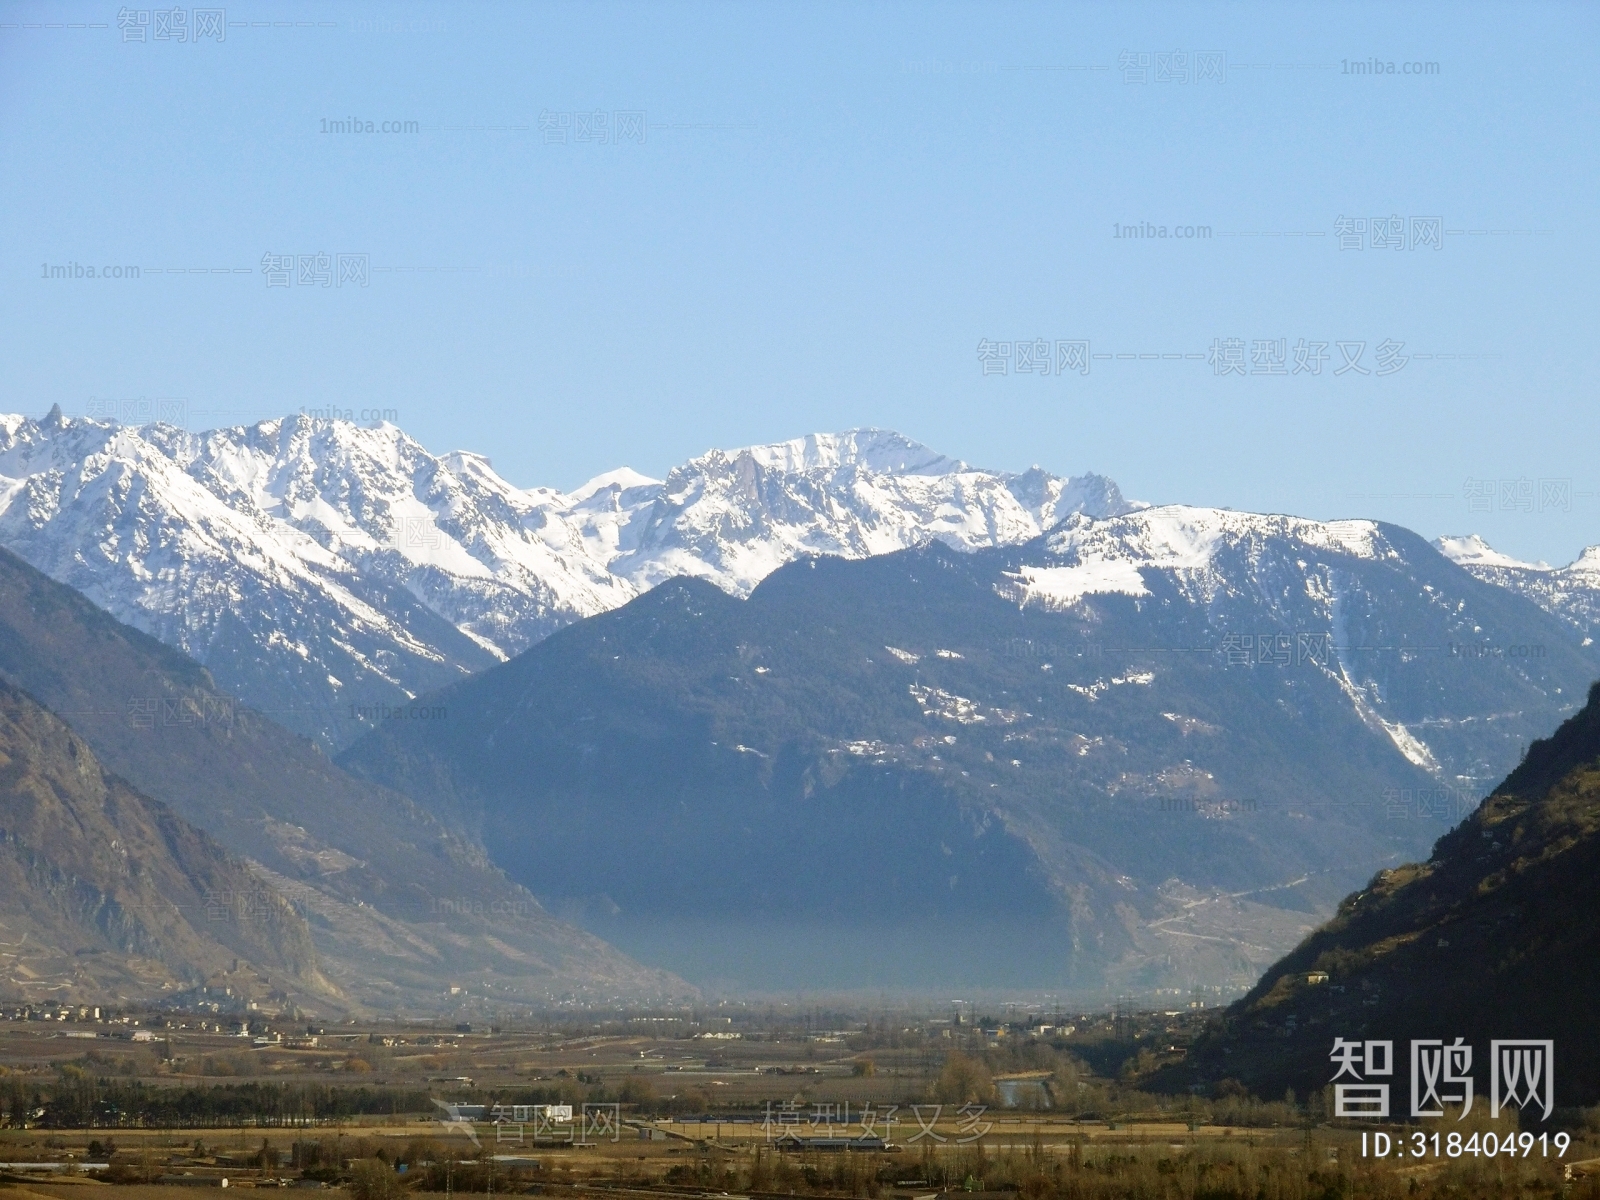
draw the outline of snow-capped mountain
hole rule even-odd
[[[1510,769],[1520,740],[1582,702],[1577,680],[1594,667],[1588,641],[1530,612],[1504,608],[1497,590],[1475,596],[1409,530],[1368,520],[1317,520],[1176,505],[1148,508],[1105,521],[1071,517],[1046,539],[1037,565],[1024,565],[1000,587],[1023,608],[1069,611],[1085,596],[1168,594],[1206,616],[1194,643],[1238,664],[1314,665],[1337,687],[1362,723],[1434,779],[1472,794]],[[1576,653],[1585,666],[1561,681],[1546,668]],[[1472,570],[1479,580],[1540,599],[1501,576]],[[1434,664],[1439,680],[1418,687],[1424,664]],[[1194,653],[1196,648],[1168,647],[1168,653]],[[1539,601],[1547,611],[1563,617],[1554,605]],[[1495,660],[1506,669],[1485,670]]]
[[[805,553],[870,556],[936,538],[961,549],[1027,541],[1071,512],[1109,515],[1130,509],[1113,483],[1095,475],[1065,480],[1036,468],[1019,476],[978,470],[887,431],[859,430],[728,452],[714,450],[655,481],[625,468],[604,474],[573,491],[516,488],[497,475],[486,457],[462,451],[435,457],[397,428],[298,416],[194,434],[161,423],[134,427],[62,417],[58,408],[42,420],[0,415],[0,542],[122,619],[206,663],[222,686],[298,731],[337,747],[412,698],[523,650],[573,620],[617,607],[668,577],[688,573],[745,596],[773,569]]]
[[[1524,595],[1551,613],[1569,622],[1591,638],[1600,620],[1600,545],[1587,547],[1571,564],[1554,568],[1543,562],[1530,563],[1521,561],[1496,551],[1476,534],[1462,537],[1440,537],[1433,542],[1440,552],[1479,578]]]

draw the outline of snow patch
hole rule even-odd
[[[964,724],[984,723],[988,720],[974,701],[940,689],[912,684],[908,690],[925,715],[934,716]]]
[[[1433,774],[1437,774],[1440,768],[1429,747],[1409,731],[1404,724],[1396,722],[1392,723],[1379,718],[1377,720],[1398,750],[1415,765]]]
[[[1018,573],[1006,573],[1006,578],[1018,581],[1022,595],[1021,608],[1033,601],[1047,608],[1068,607],[1089,594],[1120,594],[1139,596],[1149,595],[1138,566],[1131,561],[1090,560],[1074,566],[1058,567],[1023,566]]]
[[[1408,730],[1403,723],[1388,721],[1379,713],[1367,694],[1367,689],[1354,681],[1341,653],[1336,668],[1328,672],[1351,702],[1358,716],[1369,729],[1381,729],[1400,753],[1415,765],[1434,775],[1439,775],[1440,766],[1428,746]]]

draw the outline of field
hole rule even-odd
[[[799,1195],[917,1200],[946,1192],[1037,1200],[1055,1196],[1262,1197],[1551,1195],[1600,1196],[1592,1169],[1600,1151],[1593,1113],[1573,1112],[1507,1150],[1514,1124],[1490,1125],[1480,1105],[1466,1121],[1383,1127],[1393,1140],[1387,1158],[1373,1157],[1375,1127],[1328,1120],[1322,1097],[1160,1096],[1138,1090],[1137,1073],[1181,1054],[1199,1019],[1184,1013],[967,1024],[902,1015],[858,1021],[745,1013],[733,1018],[639,1018],[474,1032],[386,1023],[304,1033],[298,1046],[199,1028],[202,1019],[169,1017],[150,1042],[65,1036],[106,1030],[33,1021],[0,1023],[0,1086],[8,1127],[0,1130],[0,1162],[75,1164],[69,1176],[0,1167],[2,1200],[84,1200],[85,1192],[116,1185],[124,1200],[176,1200],[200,1186],[345,1188],[357,1200],[464,1191],[752,1197]],[[543,1105],[572,1105],[572,1120],[553,1119]],[[1460,1130],[1462,1153],[1451,1155],[1450,1131]],[[72,1128],[71,1111],[93,1115]],[[1555,1133],[1570,1139],[1558,1156]]]

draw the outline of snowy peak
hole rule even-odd
[[[707,579],[734,595],[746,595],[776,567],[803,555],[822,554],[859,558],[901,550],[936,539],[962,551],[1029,541],[1072,512],[1105,517],[1130,510],[1114,483],[1101,477],[1060,478],[1036,468],[1019,476],[976,469],[890,431],[861,429],[730,451],[713,450],[673,469],[646,507],[642,488],[609,568],[643,590],[684,573]]]
[[[635,489],[658,487],[661,482],[625,466],[599,474],[565,495],[570,504],[580,504],[603,491],[627,492]]]
[[[1442,536],[1434,540],[1433,545],[1447,558],[1463,566],[1471,565],[1508,568],[1523,570],[1549,570],[1549,565],[1543,562],[1531,563],[1518,560],[1494,550],[1480,535],[1474,534],[1463,536]]]
[[[725,457],[735,459],[746,456],[764,468],[790,474],[858,467],[877,474],[898,475],[946,475],[968,470],[966,464],[938,453],[923,445],[892,431],[864,428],[837,434],[814,434],[784,442],[748,447],[725,453]],[[724,455],[719,451],[712,451],[709,455]]]

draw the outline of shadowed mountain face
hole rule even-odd
[[[236,980],[235,959],[243,959],[273,990],[305,1007],[326,1011],[339,1003],[318,971],[307,924],[277,892],[249,867],[167,808],[104,771],[89,746],[63,723],[20,691],[0,681],[0,993],[21,1000],[95,1001],[150,1000],[227,973]]]
[[[458,1002],[507,1008],[568,998],[658,1000],[689,991],[680,980],[640,967],[598,939],[553,917],[524,889],[508,881],[473,842],[448,831],[413,802],[389,790],[349,777],[310,744],[218,691],[203,667],[107,615],[5,551],[0,551],[0,674],[50,707],[92,747],[98,760],[242,856],[309,922],[324,974],[358,1007],[430,1012]],[[446,1000],[451,985],[471,983],[468,1001]]]
[[[1474,579],[1407,531],[1360,521],[1330,524],[1191,509],[1153,509],[1099,522],[1079,518],[1027,546],[956,553],[940,545],[856,562],[818,558],[779,569],[742,601],[699,581],[675,580],[615,611],[564,630],[515,660],[431,697],[448,721],[393,720],[340,758],[351,769],[411,794],[452,826],[481,837],[513,878],[633,953],[708,983],[742,987],[1045,987],[1075,990],[1246,987],[1375,868],[1418,855],[1475,803],[1479,786],[1515,760],[1519,742],[1573,708],[1594,669],[1575,632],[1531,603]],[[1542,646],[1538,659],[1458,655],[1452,647],[1485,640]]]
[[[1383,872],[1340,905],[1337,915],[1266,973],[1256,988],[1227,1012],[1219,1028],[1197,1046],[1179,1082],[1236,1077],[1264,1095],[1278,1095],[1285,1086],[1320,1089],[1334,1074],[1328,1058],[1334,1039],[1393,1039],[1400,1065],[1412,1039],[1460,1037],[1475,1048],[1477,1092],[1487,1095],[1491,1039],[1554,1039],[1556,1050],[1556,1100],[1563,1104],[1591,1104],[1600,1098],[1600,1036],[1594,1026],[1593,967],[1600,955],[1600,719],[1600,685],[1595,686],[1585,707],[1547,739],[1533,742],[1525,759],[1463,824],[1439,840],[1430,859]],[[1394,1083],[1399,1096],[1406,1086],[1403,1068]]]

